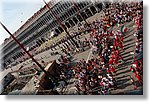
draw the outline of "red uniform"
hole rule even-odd
[[[120,37],[121,42],[123,42],[123,37]]]
[[[138,74],[136,74],[136,78],[137,78],[139,82],[142,82],[141,76]]]
[[[113,63],[113,59],[111,57],[109,60],[109,64],[112,65]]]
[[[118,64],[118,56],[116,56],[114,60],[114,64]]]
[[[118,42],[118,45],[122,50],[123,48],[122,42]]]
[[[115,59],[116,55],[115,57],[115,54],[112,54],[112,59]]]
[[[115,73],[116,72],[114,67],[112,65],[110,68],[111,72]]]
[[[107,68],[107,72],[109,75],[111,71],[108,69]]]

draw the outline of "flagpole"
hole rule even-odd
[[[52,13],[51,9],[48,4],[45,2],[45,0],[42,1],[45,3],[46,6],[54,17],[58,22],[60,25],[64,30],[68,36],[72,41],[71,43],[74,45],[75,44],[77,48],[79,48],[79,46],[76,41],[71,36],[65,27],[64,24],[62,24],[62,22],[58,18],[56,15]],[[73,43],[72,42],[73,42]]]
[[[15,41],[25,52],[33,61],[34,62],[35,62],[42,71],[50,78],[51,78],[50,74],[41,66],[42,65],[38,63],[33,57],[25,48],[13,35],[14,34],[10,34],[12,33],[6,28],[7,27],[3,25],[1,21],[0,23],[1,25],[5,30]]]

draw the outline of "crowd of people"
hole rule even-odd
[[[76,63],[75,67],[68,64],[72,61],[71,60],[70,58],[74,50],[74,48],[70,41],[66,37],[62,39],[53,46],[54,50],[56,50],[55,46],[57,46],[62,49],[62,54],[59,60],[60,64],[61,74],[61,80],[65,81],[65,84],[68,78],[74,77],[76,80],[75,84],[78,94],[111,94],[111,90],[117,88],[117,82],[115,78],[114,77],[116,74],[116,69],[119,65],[121,63],[125,63],[126,61],[123,57],[121,53],[122,52],[124,51],[124,36],[128,33],[129,29],[126,24],[133,21],[136,27],[136,31],[134,35],[136,38],[135,46],[135,50],[133,54],[133,58],[134,60],[132,65],[129,69],[134,74],[132,75],[128,75],[134,87],[134,89],[137,89],[137,84],[135,81],[134,76],[138,81],[141,86],[143,83],[142,79],[143,71],[143,58],[142,60],[143,52],[143,17],[142,12],[143,9],[142,2],[138,2],[138,3],[133,2],[128,4],[124,3],[120,4],[121,3],[110,3],[108,8],[103,10],[104,14],[104,18],[100,18],[90,23],[90,29],[89,31],[89,26],[85,26],[83,27],[87,27],[88,31],[84,30],[84,34],[90,33],[89,38],[85,38],[81,40],[80,41],[81,33],[75,33],[72,35],[78,43],[81,51],[85,51],[85,48],[91,48],[92,54],[93,54],[92,58],[86,61],[83,59]],[[60,46],[61,43],[64,46]],[[115,28],[113,29],[110,28]]]
[[[142,10],[141,12],[139,8],[137,12],[137,15],[134,16],[133,20],[136,26],[136,33],[133,35],[136,37],[136,41],[135,46],[136,44],[133,56],[134,60],[132,66],[130,67],[131,73],[132,71],[134,75],[132,76],[136,77],[136,78],[141,86],[143,83],[142,76],[143,78],[143,19]],[[137,85],[134,80],[132,80],[134,87],[137,88]],[[130,78],[133,79],[133,77]]]
[[[133,21],[136,29],[136,31],[134,35],[136,39],[135,45],[135,49],[133,55],[133,65],[128,68],[132,73],[133,71],[133,75],[129,75],[130,78],[135,90],[138,86],[136,81],[134,80],[138,80],[138,84],[142,86],[143,82],[142,78],[143,76],[143,2],[120,3],[116,2],[114,3],[109,3],[109,7],[106,8],[101,11],[105,14],[103,18],[99,18],[93,22],[89,23],[89,26],[84,26],[84,29],[81,34],[81,32],[75,32],[70,35],[75,39],[75,40],[79,46],[78,50],[75,52],[76,48],[69,39],[68,36],[64,37],[60,40],[58,42],[54,42],[51,46],[47,47],[46,50],[51,49],[52,51],[56,51],[58,47],[60,50],[61,48],[61,57],[58,59],[60,71],[59,70],[60,78],[59,80],[61,80],[65,81],[66,85],[68,84],[66,80],[70,79],[71,78],[76,78],[75,85],[78,94],[83,94],[81,95],[90,94],[94,95],[103,94],[101,95],[111,94],[111,90],[113,89],[117,89],[117,79],[115,78],[116,74],[116,70],[120,64],[124,64],[127,60],[123,59],[122,52],[124,52],[124,36],[128,34],[130,29],[127,25],[129,23]],[[72,60],[71,58],[73,54],[79,53],[86,50],[91,48],[91,49],[93,55],[92,58],[88,59],[89,60],[83,59],[81,60],[74,65],[70,64]],[[86,37],[81,39],[82,34],[89,34],[89,37]],[[55,55],[60,53],[56,52],[57,53],[53,53],[50,55]],[[40,63],[45,64],[44,60]]]
[[[93,28],[90,33],[90,36],[87,41],[92,48],[94,53],[91,59],[87,61],[85,61],[85,59],[80,60],[72,69],[73,71],[73,75],[77,80],[75,85],[79,94],[111,94],[111,89],[115,89],[117,85],[116,84],[116,79],[114,78],[116,71],[117,66],[118,67],[119,63],[125,63],[125,61],[121,54],[124,50],[123,41],[124,43],[124,35],[128,34],[129,28],[124,25],[128,22],[134,21],[136,28],[135,36],[137,40],[136,39],[135,45],[136,43],[134,54],[134,59],[133,64],[130,69],[133,73],[135,75],[129,75],[131,80],[131,81],[134,86],[134,89],[137,89],[136,84],[134,80],[134,76],[137,78],[137,79],[141,86],[143,82],[142,80],[143,70],[143,62],[142,55],[139,59],[140,54],[142,54],[143,48],[143,41],[142,43],[143,35],[143,23],[142,25],[143,19],[142,14],[143,10],[142,6],[142,2],[137,3],[133,2],[135,3],[124,4],[126,3],[118,4],[120,3],[114,3],[110,4],[108,8],[104,10],[105,15],[104,18],[97,20],[92,23]],[[118,30],[114,29],[110,30],[111,28],[115,26],[116,25]]]
[[[111,94],[111,90],[116,89],[117,89],[117,84],[118,86],[117,80],[115,77],[117,72],[116,69],[117,69],[119,65],[124,64],[128,61],[123,57],[122,52],[126,51],[125,50],[124,43],[124,36],[125,36],[129,33],[130,29],[127,24],[133,22],[137,31],[134,33],[135,39],[136,37],[136,42],[134,42],[135,46],[135,49],[133,53],[133,63],[131,67],[127,69],[132,71],[134,75],[125,75],[130,77],[130,79],[134,89],[136,90],[138,87],[138,83],[141,87],[143,83],[142,77],[143,75],[143,58],[142,60],[143,54],[143,14],[142,16],[143,9],[142,2],[134,2],[130,3],[110,3],[108,7],[101,12],[105,13],[103,18],[99,18],[93,22],[89,23],[89,27],[84,24],[84,29],[80,28],[81,32],[75,32],[70,35],[75,39],[75,40],[79,46],[78,51],[75,52],[76,48],[75,47],[72,43],[67,36],[54,43],[48,48],[55,52],[57,49],[61,49],[61,53],[56,53],[61,55],[60,56],[59,60],[58,58],[60,72],[60,76],[58,81],[64,81],[66,86],[68,84],[68,80],[72,78],[75,78],[75,86],[77,90],[77,94],[83,94],[81,95],[90,94],[94,95],[103,94],[101,95]],[[82,52],[90,48],[93,55],[91,59],[85,60],[87,59],[83,59],[78,62],[74,65],[70,64],[72,61],[72,57],[74,54]],[[82,38],[83,35],[86,35],[89,34],[89,37],[85,36]],[[137,80],[138,82],[134,81]],[[56,54],[51,54],[54,55]]]

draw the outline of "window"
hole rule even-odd
[[[67,12],[66,14],[66,18],[70,17],[69,16]]]
[[[54,28],[57,24],[57,21],[54,21]]]
[[[50,21],[53,17],[51,13],[49,11],[48,16],[48,17]]]
[[[85,2],[87,1],[83,2],[83,7],[84,7],[88,4]]]
[[[70,17],[71,15],[71,10],[71,9],[67,11],[69,12],[67,12]]]
[[[54,26],[54,22],[51,23],[53,29]]]
[[[67,7],[69,7],[73,4],[69,1],[66,1],[65,3]]]
[[[71,15],[75,14],[74,13],[74,10],[72,8],[71,10]]]
[[[46,18],[43,18],[44,25],[47,23]]]
[[[73,15],[75,12],[76,14],[75,8],[72,8]]]
[[[65,18],[64,13],[62,16],[62,19],[64,22]]]
[[[84,2],[81,2],[81,7],[84,8],[85,6],[84,7]]]
[[[49,27],[52,28],[52,23],[51,23],[47,26],[51,26]]]
[[[59,13],[58,9],[55,9],[56,13],[57,16]]]
[[[76,7],[74,9],[75,13],[78,11]]]
[[[61,13],[63,11],[62,6],[62,5],[58,8],[60,11]]]
[[[65,3],[61,6],[64,6],[62,7],[64,11],[67,7]]]
[[[58,14],[61,13],[60,8],[57,8]]]

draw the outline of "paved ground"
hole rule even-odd
[[[130,23],[126,25],[131,26],[129,31],[124,37],[124,51],[122,51],[123,58],[126,60],[125,64],[121,65],[121,63],[117,69],[116,68],[117,72],[115,78],[117,78],[118,86],[117,90],[112,90],[111,93],[114,94],[120,93],[123,92],[130,90],[133,90],[133,86],[132,86],[130,81],[128,76],[127,78],[126,75],[133,75],[130,71],[128,67],[131,66],[133,59],[131,54],[129,53],[132,52],[133,52],[135,45],[135,37],[133,35],[135,31],[135,29],[133,23],[134,22],[130,22]],[[36,59],[40,59],[42,57],[45,62],[48,62],[54,60],[58,58],[58,56],[50,56],[51,50],[49,50],[44,52],[43,52],[35,56]],[[90,52],[91,52],[90,48],[89,50],[83,52],[75,55],[74,58],[76,62],[83,58],[86,59],[90,59],[92,55]],[[64,91],[64,94],[75,94],[75,93],[76,87],[75,89],[74,82],[76,80],[72,79],[69,82],[69,84]],[[2,72],[0,72],[0,75],[4,75],[3,76],[12,71],[13,69],[13,71],[18,69],[22,64],[19,64],[19,65],[12,67],[12,70],[10,69],[5,70]],[[29,61],[32,59],[30,59],[22,63],[26,63],[26,67],[33,65],[31,64],[33,63]],[[92,18],[96,18],[99,14],[97,14]],[[94,19],[87,19],[92,21]],[[82,35],[85,36],[89,36],[87,35]],[[59,48],[58,51],[60,50]],[[142,87],[137,87],[140,88]]]
[[[125,60],[125,63],[124,64],[120,63],[118,67],[117,69],[116,67],[116,72],[117,70],[115,77],[117,81],[117,89],[114,90],[114,89],[111,90],[111,94],[120,94],[118,93],[122,94],[129,91],[133,91],[134,89],[133,85],[131,83],[130,79],[128,75],[129,75],[133,76],[138,86],[139,91],[142,87],[138,85],[138,82],[131,71],[130,72],[129,68],[133,63],[133,58],[131,54],[129,53],[132,52],[133,52],[135,47],[135,40],[136,40],[134,36],[132,35],[135,33],[135,29],[133,21],[126,25],[130,27],[128,32],[125,34],[124,39],[124,50],[122,51],[121,52],[122,55],[124,60]],[[76,94],[76,89],[74,84],[75,80],[73,77],[69,82],[71,83],[67,86],[67,87],[64,92],[64,94]],[[90,50],[88,50],[86,51],[76,55],[75,57],[80,60],[80,59],[84,58],[87,59],[88,57],[88,55],[90,55],[89,59],[91,58],[92,54],[90,54]]]

